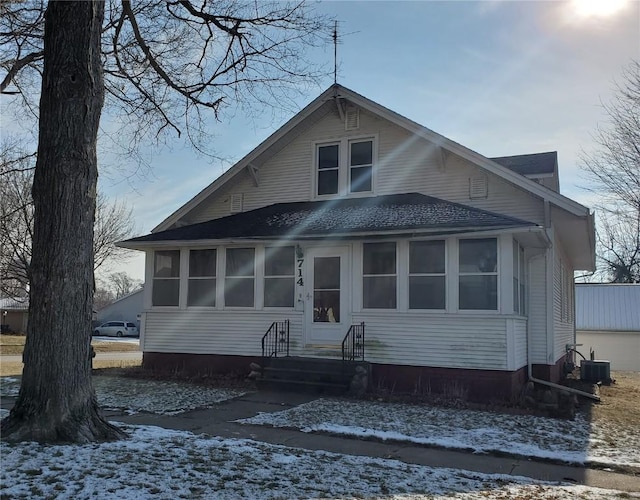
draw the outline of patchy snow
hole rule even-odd
[[[130,426],[119,424],[131,435],[131,439],[109,443],[81,445],[0,444],[3,465],[0,474],[0,497],[5,498],[109,499],[188,498],[239,499],[244,498],[348,498],[361,497],[414,499],[433,498],[485,499],[490,498],[531,498],[542,499],[578,497],[582,499],[621,498],[640,498],[639,495],[574,485],[555,485],[512,476],[481,474],[454,469],[436,468],[407,464],[397,461],[297,449],[246,440],[221,439],[149,426]]]
[[[217,403],[242,396],[244,392],[231,389],[220,389],[167,381],[156,381],[117,377],[98,376],[92,378],[99,404],[106,409],[119,409],[131,414],[143,411],[156,414],[173,415],[194,409],[208,407]],[[18,396],[20,380],[12,377],[2,377],[0,387],[0,396]]]
[[[592,463],[640,466],[640,435],[636,429],[618,430],[618,439],[612,440],[607,438],[613,430],[588,422],[581,413],[572,421],[522,415],[513,415],[479,411],[442,408],[430,406],[320,399],[281,412],[260,414],[251,418],[239,420],[239,423],[298,429],[304,432],[326,432],[339,435],[400,441],[458,449],[468,450],[478,453],[502,452],[516,455],[555,459],[577,464]]]

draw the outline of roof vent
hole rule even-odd
[[[359,108],[353,106],[349,106],[346,111],[345,116],[345,130],[357,130],[359,127]]]
[[[235,193],[231,195],[230,200],[230,212],[233,213],[238,213],[243,211],[243,193]]]
[[[482,199],[488,197],[488,180],[486,176],[478,176],[469,178],[469,199]]]

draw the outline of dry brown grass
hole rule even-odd
[[[22,335],[4,335],[0,335],[0,355],[21,355],[23,351],[26,337]],[[140,350],[137,344],[125,342],[103,342],[95,340],[92,340],[92,345],[96,352],[134,352]]]
[[[93,369],[130,369],[141,366],[141,360],[93,360]],[[18,376],[22,374],[23,363],[19,362],[2,362],[0,365],[0,376]]]
[[[608,385],[603,385],[600,390],[601,402],[592,406],[592,420],[605,421],[622,428],[637,427],[640,431],[640,372],[614,372],[611,376],[615,379],[615,383]]]

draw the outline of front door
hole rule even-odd
[[[308,344],[321,345],[339,345],[347,332],[351,316],[350,305],[350,290],[348,286],[349,256],[348,247],[321,247],[307,249],[307,288],[305,308],[307,331],[306,339]]]

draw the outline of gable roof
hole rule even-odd
[[[206,199],[228,181],[258,160],[264,154],[273,154],[284,147],[296,134],[297,127],[303,128],[304,121],[313,116],[329,101],[335,101],[341,107],[340,100],[346,100],[405,129],[414,134],[425,139],[446,151],[454,154],[549,202],[578,217],[589,217],[589,211],[586,207],[542,185],[499,163],[481,155],[359,94],[339,84],[334,84],[326,90],[242,159],[153,229],[152,232],[166,230]]]
[[[245,238],[278,239],[333,238],[388,234],[448,234],[528,227],[536,227],[534,223],[416,193],[307,202],[281,203],[204,222],[159,232],[125,241],[121,245],[130,248],[138,248],[146,243],[157,242],[239,239]]]
[[[640,284],[576,284],[576,329],[591,331],[627,331],[640,332]]]
[[[508,156],[489,158],[493,161],[521,175],[534,177],[554,174],[557,168],[557,152],[549,152]]]

